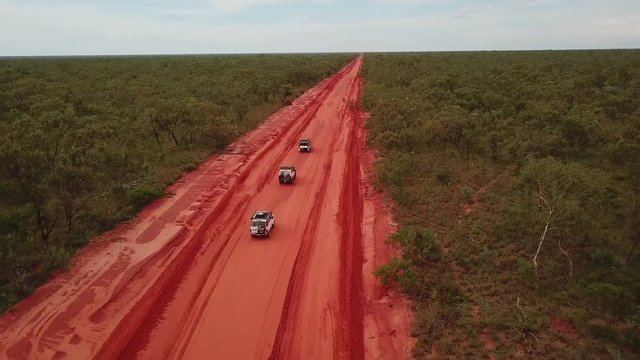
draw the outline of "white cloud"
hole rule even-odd
[[[443,3],[447,1],[445,0],[376,0],[377,2],[389,4],[400,5],[419,5],[428,4]]]
[[[207,0],[207,2],[211,7],[211,8],[219,11],[231,13],[232,12],[240,12],[256,6],[267,5],[283,5],[295,3],[330,3],[335,1],[333,0]]]
[[[289,3],[293,0],[208,0],[209,3],[213,8],[218,9],[225,11],[232,12],[242,11],[254,6],[261,5],[279,5]]]

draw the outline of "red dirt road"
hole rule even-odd
[[[97,238],[77,255],[69,272],[59,274],[0,319],[0,358],[31,359],[137,358],[145,359],[408,359],[411,343],[408,334],[409,306],[402,298],[379,288],[371,272],[388,259],[390,251],[383,241],[394,226],[381,197],[372,190],[366,172],[375,157],[365,150],[364,118],[357,108],[362,84],[357,75],[363,61],[360,56],[342,70],[319,84],[232,145],[225,154],[213,157],[168,189],[170,195],[144,209],[135,220]],[[269,239],[253,239],[248,233],[249,216],[257,209],[274,211],[277,226]],[[295,164],[299,174],[294,186],[279,185],[276,175],[280,164]],[[307,154],[298,153],[296,145],[301,136],[313,139],[313,152]]]

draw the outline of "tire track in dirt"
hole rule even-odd
[[[221,227],[226,224],[214,224],[224,213],[232,197],[236,195],[237,189],[244,184],[250,173],[254,164],[262,160],[266,154],[279,144],[285,137],[276,137],[250,162],[243,165],[244,169],[238,177],[237,181],[227,190],[219,204],[209,215],[202,226],[193,235],[193,240],[189,242],[190,246],[183,251],[184,256],[175,262],[175,266],[169,266],[165,268],[165,272],[160,278],[164,280],[158,283],[157,291],[153,291],[145,298],[151,300],[150,304],[142,303],[136,306],[135,314],[131,314],[127,322],[122,322],[120,327],[113,332],[119,338],[107,341],[102,351],[98,354],[98,358],[112,358],[118,356],[123,350],[122,338],[126,341],[126,346],[132,346],[129,350],[135,351],[136,346],[135,342],[132,343],[129,339],[135,340],[145,337],[144,333],[139,333],[140,329],[145,330],[141,323],[156,323],[162,317],[166,304],[157,300],[170,300],[174,295],[180,278],[187,276],[189,265],[199,253],[200,242],[195,239],[203,239],[206,232],[215,225]],[[302,121],[303,126],[289,139],[289,145],[297,140],[297,136],[303,131],[318,106],[333,88],[339,77],[334,76],[315,103],[309,113],[305,112]],[[226,238],[218,248],[211,262],[210,270],[214,267],[224,249],[228,244],[230,238]],[[281,151],[268,169],[273,170],[284,155],[286,151]],[[258,184],[258,192],[267,179],[266,175]],[[167,287],[170,282],[174,283],[172,288]],[[236,208],[235,209],[243,212],[244,208]],[[173,290],[174,294],[164,293]],[[242,220],[238,218],[236,224]],[[155,304],[155,311],[151,312]]]
[[[361,83],[357,78],[354,89],[353,102],[349,102],[349,109],[352,125],[347,147],[348,154],[346,168],[346,176],[341,195],[341,217],[342,237],[340,245],[340,326],[337,332],[336,359],[364,359],[364,323],[362,269],[363,261],[362,239],[363,201],[363,195],[361,191],[360,166],[358,149],[357,126],[360,115],[358,107]]]
[[[296,359],[300,357],[296,350],[295,343],[297,339],[296,334],[296,330],[302,299],[302,292],[307,280],[307,275],[316,240],[316,234],[320,223],[311,219],[307,223],[303,232],[303,241],[297,254],[290,277],[282,313],[273,347],[269,359]],[[329,173],[333,163],[333,158],[330,158],[328,162],[324,165],[324,175],[321,187],[319,191],[316,195],[312,209],[312,213],[320,213],[323,204],[325,199],[330,178]],[[346,122],[345,116],[344,106],[340,111],[341,117],[339,132],[342,132]],[[339,138],[334,137],[331,142],[330,147],[333,154],[336,150],[336,143]]]
[[[362,84],[361,78],[354,77],[340,109],[340,131],[333,152],[337,162],[333,161],[330,181],[333,185],[326,193],[339,194],[337,202],[325,201],[323,211],[318,213],[319,218],[326,218],[329,214],[335,217],[335,225],[326,225],[323,232],[314,231],[315,236],[310,234],[303,237],[308,247],[301,247],[287,290],[287,297],[270,357],[272,359],[323,359],[331,357],[337,359],[365,358],[364,323],[364,278],[370,283],[375,281],[372,272],[363,273],[364,256],[363,245],[363,231],[376,232],[379,238],[386,236],[369,224],[364,224],[364,192],[363,165],[361,161],[365,144],[364,129],[364,119],[358,107]],[[405,357],[406,348],[395,343],[389,346],[388,335],[375,332],[395,326],[394,321],[381,321],[380,326],[368,331],[385,344],[375,344],[377,349],[369,352],[379,358],[399,359]],[[317,281],[329,280],[329,288],[333,295],[319,297],[325,286]],[[408,326],[398,330],[398,341],[408,338]],[[334,249],[330,240],[322,237],[331,234],[337,234],[334,240],[339,245]],[[391,312],[368,311],[369,317],[392,314]],[[331,256],[338,258],[334,265],[339,269],[334,273],[331,269],[333,262],[329,261]],[[371,345],[376,341],[369,339],[366,344]],[[325,228],[333,226],[337,227],[333,231]],[[369,255],[383,256],[372,251]],[[368,208],[379,208],[377,203]],[[376,259],[367,258],[372,264]],[[314,251],[326,255],[315,255]]]
[[[334,104],[339,97],[334,94],[331,100],[327,103],[323,104],[323,113],[317,116],[321,117],[314,120],[316,125],[309,129],[313,134],[316,129],[322,132],[315,135],[318,142],[314,141],[314,151],[308,155],[296,155],[293,157],[299,160],[306,159],[303,163],[298,163],[298,169],[303,175],[299,180],[304,182],[300,183],[290,190],[294,192],[299,191],[300,186],[305,186],[304,183],[315,183],[313,192],[308,192],[301,198],[299,193],[297,197],[291,197],[291,201],[287,201],[292,209],[296,208],[295,203],[306,204],[298,210],[297,222],[302,224],[301,230],[297,235],[295,229],[290,229],[295,232],[291,234],[294,238],[289,240],[293,242],[295,238],[301,238],[300,247],[294,247],[296,251],[293,255],[291,262],[286,261],[279,265],[282,276],[286,276],[287,283],[289,283],[291,278],[291,274],[295,263],[299,265],[304,262],[300,259],[305,257],[297,255],[306,253],[308,249],[308,237],[313,236],[313,232],[308,225],[319,222],[318,213],[314,214],[310,209],[315,209],[323,203],[322,199],[318,200],[316,199],[327,191],[323,189],[322,181],[316,181],[312,179],[326,179],[327,170],[331,168],[332,155],[335,150],[331,145],[335,130],[332,129],[334,121],[327,117],[327,109],[331,109],[341,103]],[[292,288],[288,285],[282,289],[284,294],[279,294],[279,287],[272,290],[272,294],[267,301],[270,307],[276,308],[279,320],[285,301],[287,288]],[[263,342],[269,337],[263,337],[259,344],[255,344],[255,348],[257,352],[254,358],[267,358],[271,352],[273,344],[273,338],[267,343]],[[175,357],[185,356],[185,348],[190,346],[192,350],[194,345],[183,345],[181,350],[175,353]],[[274,324],[264,323],[262,331],[267,335]],[[309,168],[305,171],[305,163],[310,166],[313,162],[317,171],[309,172]],[[332,126],[324,128],[317,126],[326,122],[332,124]],[[206,325],[206,320],[200,320],[205,316],[195,316],[198,318],[197,322],[202,322]],[[337,89],[338,94],[343,93],[345,88],[343,83],[338,91]],[[276,337],[278,322],[276,321],[274,331],[274,339]],[[272,191],[280,192],[280,187],[275,183],[276,189],[272,188]],[[190,331],[199,332],[195,324]],[[208,298],[215,298],[215,294],[206,296]],[[353,75],[354,71],[351,67],[348,71]],[[292,151],[297,153],[295,146]],[[295,266],[298,270],[301,267]],[[263,353],[268,349],[269,352]],[[284,191],[285,194],[290,191]],[[282,303],[279,302],[282,297]],[[234,263],[238,263],[237,259]],[[296,263],[296,256],[298,259]]]
[[[299,137],[304,131],[322,103],[333,90],[337,82],[352,68],[353,64],[349,65],[326,81],[320,93],[311,103],[307,105],[305,111],[295,121],[292,127],[286,130],[285,134],[276,137],[249,163],[243,165],[244,169],[238,180],[225,194],[225,199],[216,214],[212,214],[212,218],[219,221],[214,226],[219,229],[230,228],[234,229],[238,227],[243,219],[234,215],[246,212],[246,197],[241,196],[233,210],[225,213],[231,216],[220,220],[233,196],[238,196],[238,190],[245,186],[254,165],[262,161],[268,153],[279,147],[278,153],[270,160],[266,170],[262,173],[252,189],[255,192],[259,192],[271,177],[288,151],[295,145]],[[163,318],[170,300],[178,296],[184,296],[184,292],[178,295],[179,283],[190,273],[188,267],[200,253],[196,249],[189,260],[184,263],[186,269],[173,273],[174,285],[161,295],[165,302],[160,302],[146,318],[144,323],[157,325]],[[224,237],[224,241],[216,248],[212,258],[206,261],[210,264],[196,288],[201,289],[222,256],[224,251],[230,252],[234,249],[227,249],[228,245],[234,247],[235,243],[230,245],[231,234],[227,233]],[[155,328],[148,326],[143,328],[132,337],[125,349],[124,354],[136,354],[140,349],[142,344],[150,342]],[[181,303],[181,310],[186,311],[192,307],[200,291],[192,293],[188,304]],[[201,239],[215,237],[203,235],[212,230],[203,226],[200,233],[195,235],[193,239]],[[180,321],[165,325],[174,328],[181,328],[184,324],[185,318],[179,318]],[[210,284],[210,291],[214,290],[216,281]],[[204,309],[196,310],[201,313]]]
[[[270,206],[283,222],[278,221],[278,229],[269,242],[277,242],[267,248],[258,241],[246,241],[245,232],[234,234],[242,239],[224,267],[222,277],[217,280],[218,284],[205,296],[201,296],[198,307],[203,310],[191,320],[183,339],[172,352],[171,358],[192,357],[204,352],[219,358],[268,358],[272,352],[282,314],[296,261],[301,264],[300,255],[306,252],[303,244],[308,240],[303,234],[308,224],[328,218],[324,207],[336,197],[335,186],[341,183],[339,174],[344,168],[333,164],[334,157],[342,158],[345,149],[342,145],[338,150],[330,145],[333,138],[342,138],[338,117],[338,108],[342,107],[351,82],[357,73],[357,69],[351,69],[348,79],[342,81],[331,97],[325,101],[320,112],[313,121],[315,125],[309,129],[314,140],[314,151],[308,155],[300,155],[294,147],[286,160],[296,162],[302,182],[293,187],[283,187],[274,180],[252,202],[258,206]],[[320,214],[313,207],[318,195],[323,192],[328,195]],[[322,183],[329,168],[331,172],[331,191],[323,190]],[[260,273],[254,273],[250,268],[260,268]],[[332,229],[328,235],[336,234]],[[226,345],[215,346],[215,342]],[[320,295],[328,294],[323,291]]]

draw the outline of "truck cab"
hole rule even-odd
[[[252,237],[269,237],[272,230],[275,226],[275,217],[271,211],[260,210],[255,212],[251,218],[250,229],[250,233]]]

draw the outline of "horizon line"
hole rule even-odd
[[[310,55],[333,54],[370,54],[393,53],[469,53],[492,52],[543,52],[547,51],[551,52],[576,51],[629,51],[640,50],[640,48],[627,47],[611,48],[555,48],[537,49],[480,49],[458,50],[403,50],[381,51],[320,51],[298,52],[231,52],[209,53],[143,53],[121,54],[63,54],[41,55],[0,55],[0,59],[33,58],[81,58],[104,57],[157,57],[202,56],[210,56],[267,55]]]

